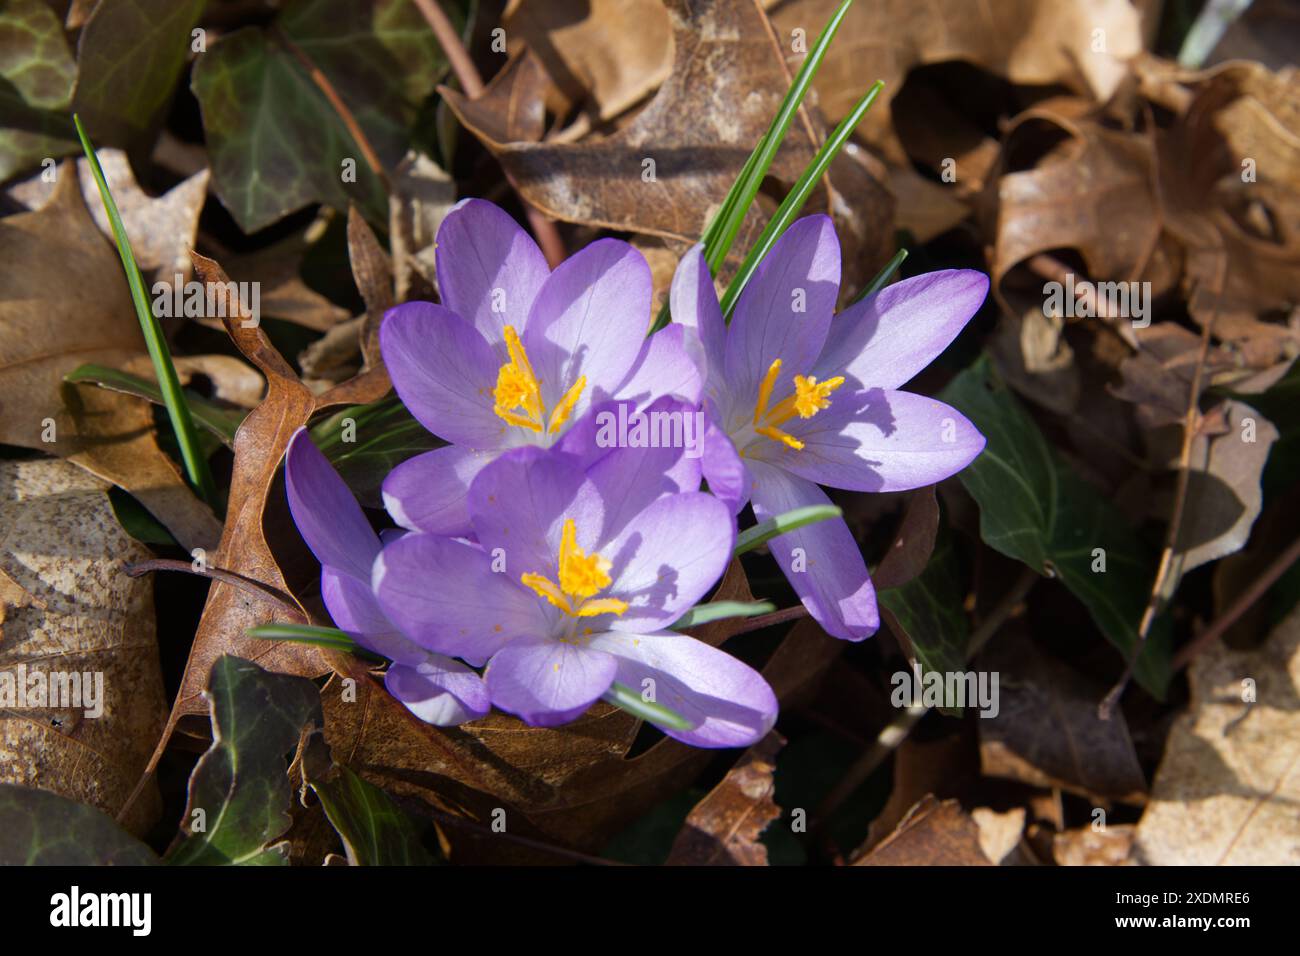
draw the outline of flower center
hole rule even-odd
[[[794,376],[795,392],[773,406],[769,405],[782,365],[781,359],[777,358],[770,366],[760,385],[752,422],[753,431],[759,435],[782,442],[794,450],[802,450],[805,444],[778,427],[797,415],[803,419],[810,418],[830,406],[830,395],[844,383],[844,376],[837,376],[824,382],[818,382],[815,376]]]
[[[511,361],[500,367],[494,392],[494,412],[508,423],[538,433],[555,434],[570,416],[581,396],[586,384],[585,376],[580,376],[565,394],[547,419],[539,381],[536,376],[516,330],[507,324],[503,331]]]
[[[576,526],[573,519],[566,519],[563,527],[558,559],[559,579],[558,585],[542,574],[526,573],[520,576],[523,584],[571,617],[590,617],[607,613],[622,615],[627,609],[627,603],[617,598],[591,599],[612,583],[608,573],[612,565],[609,560],[596,553],[588,555],[576,544]]]

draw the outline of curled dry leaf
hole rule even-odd
[[[396,300],[400,302],[416,298],[431,298],[436,285],[435,250],[438,227],[456,201],[455,185],[450,176],[424,154],[411,151],[392,172],[389,202],[389,216],[393,255],[392,268],[396,283]],[[353,252],[352,231],[350,222],[349,247]]]
[[[1140,52],[1142,45],[1138,10],[1127,0],[1059,0],[1049,3],[1038,0],[1003,0],[997,3],[973,4],[963,0],[935,0],[919,5],[907,0],[884,0],[852,6],[816,80],[822,107],[834,121],[846,115],[861,93],[863,64],[869,64],[874,76],[885,81],[884,101],[868,115],[863,127],[869,141],[884,148],[892,164],[908,162],[893,134],[888,104],[901,89],[908,72],[920,66],[954,60],[972,63],[1017,84],[1039,85],[1062,84],[1099,102],[1109,99],[1128,72],[1127,60]],[[801,30],[807,45],[838,6],[837,0],[767,0],[780,36],[788,49],[795,30]],[[1098,30],[1104,41],[1097,50]]]
[[[956,800],[939,801],[932,796],[926,796],[911,809],[896,829],[878,845],[854,861],[855,866],[986,866],[992,865],[981,849],[979,828]]]
[[[512,42],[523,41],[558,89],[573,103],[589,102],[596,120],[611,120],[644,98],[666,79],[671,69],[672,51],[669,20],[661,0],[520,0],[512,3],[501,20]],[[630,22],[637,26],[633,31],[625,28]]]
[[[131,493],[187,547],[211,547],[221,530],[211,511],[192,494],[175,465],[157,446],[149,403],[92,386],[69,386],[62,377],[85,362],[120,368],[146,351],[117,254],[97,229],[82,197],[75,165],[67,162],[59,170],[53,197],[39,210],[0,219],[0,257],[6,265],[0,285],[0,441],[57,454]],[[68,281],[69,263],[76,263],[75,282]]]
[[[1052,853],[1057,864],[1063,866],[1119,866],[1128,862],[1135,834],[1135,826],[1122,824],[1109,825],[1099,828],[1085,827],[1052,834]]]
[[[772,730],[763,740],[747,749],[723,780],[691,810],[673,844],[666,863],[670,865],[730,865],[763,866],[768,864],[767,849],[760,839],[767,826],[781,816],[781,810],[774,801],[775,789],[774,773],[777,753],[786,741]]]
[[[1190,664],[1191,698],[1188,711],[1175,722],[1152,787],[1151,800],[1137,827],[1134,854],[1137,862],[1154,865],[1295,865],[1300,862],[1300,832],[1295,809],[1300,800],[1300,735],[1296,733],[1295,716],[1300,708],[1300,610],[1292,612],[1257,649],[1235,650],[1214,643]]]
[[[61,460],[42,459],[26,461],[0,461],[0,575],[30,596],[11,605],[12,590],[6,586],[0,659],[0,781],[50,790],[113,814],[120,810],[137,781],[162,726],[166,710],[156,642],[152,581],[127,577],[123,565],[150,555],[119,526],[105,492],[109,485]],[[151,786],[122,822],[134,833],[141,834],[155,821],[160,808],[156,789]],[[36,700],[33,679],[39,673],[48,691],[63,685],[81,688],[74,698]]]

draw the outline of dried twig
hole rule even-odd
[[[447,57],[452,70],[466,95],[472,99],[481,95],[485,87],[479,72],[451,22],[436,0],[415,0],[417,6],[425,18]],[[552,269],[567,257],[565,247],[555,224],[524,199],[524,209],[538,243]],[[510,173],[503,168],[506,177],[518,195],[523,196]]]

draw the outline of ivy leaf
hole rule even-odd
[[[957,554],[950,534],[941,533],[932,556],[922,572],[899,586],[878,590],[877,597],[890,627],[910,642],[912,652],[924,671],[955,672],[965,670],[969,634],[967,620],[963,611]]]
[[[343,841],[349,863],[362,866],[428,866],[440,862],[427,852],[421,843],[417,827],[386,793],[363,779],[345,766],[336,766],[329,779],[309,779],[309,783],[317,795],[328,818]]]
[[[0,6],[0,182],[47,157],[59,157],[79,148],[71,119],[66,110],[71,100],[77,76],[77,67],[64,37],[62,24],[50,8],[40,0],[9,0]]]
[[[0,784],[0,865],[46,865],[69,866],[110,865],[150,865],[160,862],[152,850],[125,831],[111,817],[94,807],[79,803],[52,792],[9,784]]]
[[[305,678],[271,673],[241,658],[225,654],[214,663],[204,695],[210,703],[214,742],[195,768],[189,782],[189,799],[183,824],[189,835],[168,856],[167,863],[185,865],[285,865],[288,861],[284,844],[267,846],[289,828],[291,796],[286,757],[296,750],[305,725],[324,726],[317,687]]]
[[[1157,560],[1110,501],[1055,455],[1032,419],[1002,382],[995,380],[986,355],[954,379],[939,397],[964,413],[988,438],[984,452],[958,476],[981,508],[980,535],[988,545],[1046,575],[1057,577],[1086,607],[1107,640],[1127,658],[1132,654],[1154,575]],[[1170,677],[1171,636],[1167,620],[1157,618],[1133,671],[1140,685],[1162,698]]]
[[[151,130],[165,113],[192,46],[192,34],[207,0],[117,0],[97,4],[83,27],[78,45],[79,76],[74,97],[74,108],[98,140],[125,143]]]
[[[374,221],[385,221],[387,213],[384,184],[372,169],[363,146],[323,87],[338,97],[383,169],[392,169],[404,155],[418,109],[446,68],[445,60],[417,6],[403,0],[380,0],[362,5],[349,0],[293,0],[271,28],[244,28],[224,37],[196,62],[190,86],[199,101],[214,174],[214,190],[245,232],[254,232],[311,203],[323,202],[344,210],[353,202]]]

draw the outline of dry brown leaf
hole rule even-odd
[[[979,839],[982,852],[994,865],[1004,865],[1017,859],[1013,855],[1019,846],[1024,832],[1027,813],[1025,807],[1017,807],[1002,813],[998,812],[986,807],[981,807],[971,811],[971,816],[979,829]]]
[[[889,549],[871,575],[875,588],[879,590],[899,587],[910,581],[923,571],[934,551],[940,516],[934,486],[926,486],[915,491],[909,496],[899,528]]]
[[[75,707],[40,708],[0,702],[0,780],[50,790],[115,814],[135,786],[166,713],[155,631],[152,581],[127,577],[123,565],[150,555],[121,529],[105,493],[109,485],[60,460],[0,461],[0,577],[14,582],[32,598],[25,606],[10,607],[4,617],[0,657],[0,695],[5,684],[38,673],[99,673],[103,697],[97,704],[82,697]],[[142,833],[155,821],[160,808],[157,791],[152,786],[123,822],[133,833]]]
[[[769,824],[780,817],[781,810],[774,801],[775,783],[773,778],[777,752],[785,745],[785,739],[772,730],[764,739],[746,750],[734,767],[726,775],[689,813],[671,848],[666,865],[727,865],[768,866],[767,849],[760,839]]]
[[[1007,778],[1042,787],[1056,787],[1094,799],[1112,799],[1142,803],[1146,783],[1122,714],[1114,713],[1109,721],[1098,718],[1097,705],[1106,688],[1094,687],[1073,670],[1045,656],[1019,632],[1001,634],[979,658],[980,669],[999,673],[999,710],[996,716],[978,720],[982,769],[986,775]]]
[[[1087,827],[1052,834],[1052,846],[1053,856],[1057,864],[1063,866],[1113,866],[1124,865],[1128,860],[1133,844],[1135,829],[1132,825],[1108,825],[1099,829]]]
[[[671,67],[672,51],[669,21],[661,0],[519,0],[511,4],[501,19],[512,45],[520,39],[537,58],[554,84],[573,102],[591,101],[596,119],[612,119],[644,98],[667,78]]]
[[[258,283],[260,315],[282,319],[323,333],[351,317],[349,310],[335,304],[306,284],[299,271],[303,258],[327,228],[332,211],[326,211],[304,231],[264,249],[245,255],[224,257],[225,268],[232,280]],[[194,320],[219,331],[223,329],[221,319],[205,316]]]
[[[902,88],[908,72],[918,66],[951,61],[971,63],[1020,85],[1062,84],[1097,101],[1108,101],[1129,70],[1126,61],[1142,50],[1139,14],[1127,0],[1000,0],[996,3],[972,3],[967,0],[935,0],[921,5],[908,0],[879,0],[852,5],[816,79],[821,108],[836,122],[847,114],[868,84],[878,78],[886,82],[883,100],[867,115],[863,128],[869,141],[884,148],[891,164],[904,165],[907,159],[893,133],[889,104]],[[802,30],[806,48],[837,7],[837,0],[768,0],[784,48],[791,51],[795,29]],[[790,53],[792,63],[802,55]]]
[[[189,250],[193,247],[200,214],[206,199],[209,171],[201,170],[158,197],[151,197],[143,191],[136,180],[126,153],[119,149],[105,148],[97,151],[104,175],[123,220],[137,262],[145,276],[171,283],[177,273],[188,279],[191,273]],[[88,161],[82,157],[77,164],[83,200],[105,238],[112,239],[112,230]],[[55,185],[39,174],[8,188],[9,194],[32,210],[39,209],[53,197]]]
[[[391,174],[392,190],[389,201],[390,234],[393,258],[392,267],[396,283],[396,300],[402,302],[417,298],[429,298],[436,287],[435,250],[438,228],[456,201],[455,184],[447,173],[422,153],[410,152]]]
[[[151,407],[140,399],[89,386],[66,386],[62,377],[85,362],[121,368],[146,351],[117,255],[88,214],[72,163],[61,166],[53,198],[39,210],[0,219],[0,259],[6,263],[0,289],[0,441],[63,456],[101,478],[128,490],[187,547],[210,547],[219,535],[220,523],[191,492],[175,466],[156,444]],[[68,263],[76,263],[75,282],[68,282]]]
[[[654,98],[626,125],[609,136],[589,136],[578,142],[536,142],[498,139],[510,127],[499,114],[504,97],[471,101],[452,89],[440,88],[457,117],[497,156],[525,200],[551,218],[654,236],[677,243],[695,244],[775,113],[791,81],[766,19],[751,2],[694,4],[679,0],[666,0],[675,46],[673,70]],[[830,180],[846,199],[814,195],[806,211],[829,210],[836,216],[844,251],[846,291],[874,272],[893,251],[891,244],[892,201],[882,183],[883,174],[869,157],[845,154],[831,170]],[[793,122],[770,174],[787,185],[795,181],[815,151],[816,133],[807,114]],[[736,250],[747,249],[767,216],[756,204],[736,241]]]
[[[416,797],[490,828],[494,809],[505,809],[509,832],[536,836],[586,850],[596,850],[649,807],[675,793],[706,766],[712,754],[665,737],[637,756],[627,757],[641,725],[624,711],[599,702],[574,722],[559,728],[531,728],[512,716],[496,713],[454,729],[427,726],[392,698],[361,668],[349,674],[356,682],[354,696],[335,678],[322,692],[327,739],[336,757],[388,792]],[[761,671],[786,708],[810,693],[844,645],[805,620],[793,628]],[[472,839],[452,827],[445,832],[463,859],[498,862],[518,859],[518,848],[507,841]]]
[[[854,861],[855,866],[986,866],[992,865],[981,849],[979,828],[955,800],[939,801],[928,795],[914,806],[899,824],[898,828],[877,846]]]
[[[1188,711],[1173,726],[1152,789],[1151,800],[1138,825],[1134,853],[1137,862],[1153,865],[1300,865],[1300,733],[1296,720],[1300,699],[1300,608],[1279,624],[1261,647],[1236,651],[1216,642],[1191,661],[1189,675],[1191,698]],[[1255,703],[1243,700],[1252,691]]]

